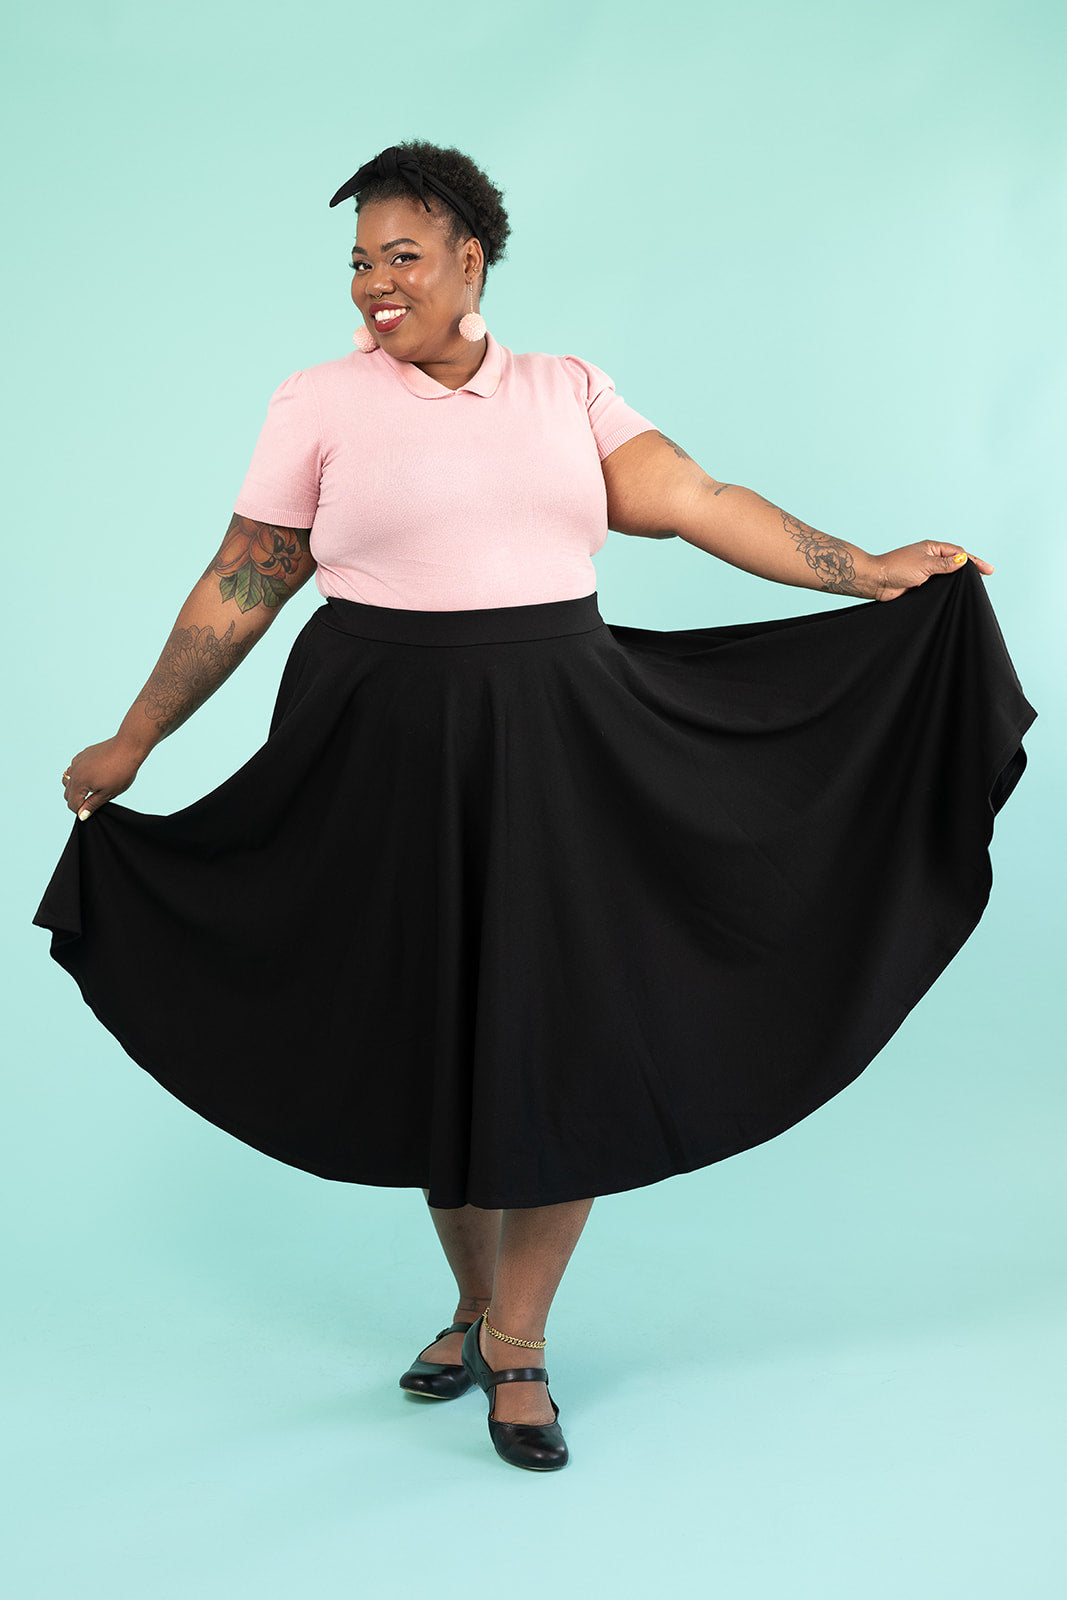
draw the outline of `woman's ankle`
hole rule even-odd
[[[509,1324],[503,1327],[498,1320],[495,1308],[490,1308],[489,1315],[479,1321],[479,1346],[490,1365],[496,1368],[511,1366],[541,1366],[545,1364],[546,1341],[543,1326],[536,1325],[528,1319],[515,1319],[516,1329]],[[501,1338],[504,1333],[510,1334],[511,1338]]]
[[[457,1303],[454,1320],[472,1323],[477,1321],[490,1304],[491,1294],[487,1294],[483,1296],[466,1294],[461,1295]]]

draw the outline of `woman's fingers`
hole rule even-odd
[[[945,543],[938,541],[930,541],[927,547],[930,552],[941,559],[941,570],[952,570],[957,566],[962,566],[968,559],[974,563],[979,570],[985,574],[991,574],[995,569],[988,561],[964,550],[958,545]]]
[[[74,775],[73,768],[77,758],[68,766],[61,778],[64,788],[64,794],[68,809],[77,813],[79,820],[86,820],[99,805],[107,798],[100,790],[94,791],[89,782]],[[95,804],[89,804],[89,796],[94,798]]]
[[[96,806],[89,803],[89,798],[92,794],[96,805],[103,803],[103,796],[100,791],[93,791],[90,785],[83,781],[76,782],[72,780],[69,785],[66,797],[68,808],[78,814],[79,820],[86,820]]]
[[[888,600],[896,598],[909,589],[924,584],[931,575],[961,570],[969,559],[986,576],[994,571],[992,564],[982,558],[969,553],[957,544],[930,540],[916,543],[891,552],[881,559],[883,585],[877,599]]]

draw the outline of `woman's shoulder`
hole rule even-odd
[[[516,352],[510,351],[511,359],[520,364],[541,365],[568,370],[586,369],[591,370],[601,370],[583,357],[570,353],[532,352]]]
[[[340,356],[313,363],[301,370],[301,375],[317,388],[333,386],[339,384],[348,385],[370,375],[374,364],[368,362],[366,356],[358,350],[353,350]]]
[[[377,365],[362,352],[354,350],[340,356],[312,363],[291,373],[279,387],[318,411],[323,418],[336,411],[337,407],[348,408],[356,397],[367,395],[381,380],[381,374],[376,369]]]
[[[558,403],[573,401],[588,411],[599,400],[601,405],[607,405],[615,394],[615,383],[608,373],[587,358],[570,353],[561,354],[532,353],[514,358],[517,363],[529,363],[527,370],[536,387],[554,392]]]
[[[614,387],[611,378],[598,366],[583,357],[570,353],[525,352],[511,354],[518,373],[532,377],[552,378],[568,387],[581,399],[587,403],[606,387]]]

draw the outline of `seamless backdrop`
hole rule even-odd
[[[214,3],[17,4],[4,24],[5,252],[6,790],[4,1076],[9,1507],[17,1512],[8,1552],[18,1596],[172,1600],[350,1594],[457,1597],[478,1577],[500,1595],[645,1594],[671,1559],[674,1591],[743,1597],[1057,1594],[1053,1520],[1063,1463],[1062,705],[1064,335],[1064,11],[1038,0],[537,4],[469,8]],[[505,188],[514,234],[482,309],[506,346],[581,354],[716,476],[752,487],[814,525],[877,551],[933,535],[958,541],[997,564],[989,592],[1038,721],[1027,740],[1031,767],[996,826],[993,899],[979,930],[873,1066],[818,1117],[731,1162],[597,1203],[554,1306],[547,1355],[574,1459],[552,1482],[507,1470],[491,1452],[480,1396],[428,1415],[395,1390],[398,1372],[453,1312],[453,1289],[418,1193],[327,1185],[245,1149],[167,1097],[94,1021],[29,921],[70,827],[59,776],[72,754],[115,731],[224,531],[272,390],[290,372],[350,350],[352,206],[327,200],[363,159],[408,136],[460,145]],[[611,537],[596,559],[601,610],[610,621],[682,628],[841,604],[748,576],[684,544]],[[282,662],[319,592],[309,583],[229,682],[150,757],[123,804],[169,812],[217,785],[262,743]]]

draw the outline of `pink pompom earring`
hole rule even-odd
[[[470,294],[471,308],[469,313],[465,314],[460,320],[458,330],[462,338],[470,342],[475,342],[486,336],[486,324],[482,316],[474,311],[473,286],[473,279],[468,284]]]
[[[365,324],[361,324],[353,334],[353,342],[359,350],[365,353],[370,353],[379,347],[377,342],[370,330]]]

